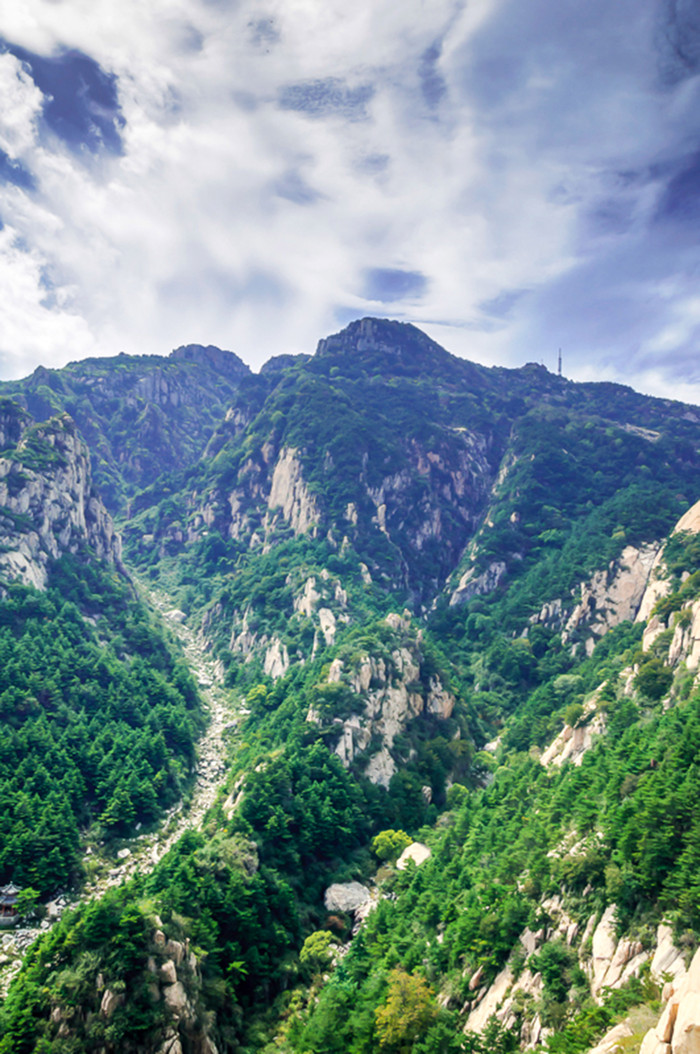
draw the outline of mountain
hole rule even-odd
[[[558,1054],[623,1049],[653,1054],[690,1050],[700,1032],[698,836],[698,752],[700,748],[700,409],[613,384],[576,384],[537,365],[490,370],[454,357],[410,324],[365,318],[320,342],[314,355],[279,356],[254,376],[212,350],[192,349],[148,368],[187,388],[186,414],[164,413],[162,455],[142,463],[146,433],[109,420],[105,391],[127,404],[145,360],[100,360],[99,393],[83,395],[80,435],[109,449],[108,469],[96,459],[119,513],[124,556],[114,546],[107,511],[80,520],[80,509],[97,501],[77,427],[63,416],[32,422],[27,382],[17,384],[24,407],[4,405],[5,595],[0,611],[6,668],[13,672],[0,699],[10,778],[38,743],[62,787],[87,788],[64,795],[75,816],[63,882],[80,895],[80,847],[90,846],[96,871],[111,852],[113,889],[66,911],[29,953],[0,1010],[0,1051],[203,1052],[502,1054],[521,1049]],[[226,763],[203,823],[170,840],[167,854],[152,858],[135,824],[157,828],[162,811],[195,788],[209,760],[192,773],[202,705],[175,643],[145,608],[149,596],[166,597],[169,624],[206,658],[231,709],[219,737]],[[231,367],[230,388],[196,426],[180,466],[172,456],[221,362]],[[26,853],[4,851],[1,881],[34,882]],[[13,809],[7,843],[27,828],[19,781],[5,791]],[[63,394],[98,368],[92,361],[55,372]],[[35,573],[20,585],[20,558],[35,536]],[[47,813],[34,823],[60,854],[62,844]],[[30,790],[32,809],[50,784],[40,770]],[[124,884],[114,854],[125,852],[134,863]],[[53,894],[45,867],[37,894]],[[44,682],[30,680],[38,654]],[[69,458],[82,465],[79,487]]]
[[[514,371],[490,370],[456,359],[411,326],[366,319],[321,343],[315,356],[245,380],[199,465],[179,484],[175,476],[140,495],[122,532],[130,559],[143,570],[171,567],[183,586],[182,603],[209,602],[213,607],[205,622],[213,644],[222,647],[222,661],[237,650],[227,645],[255,615],[258,637],[307,654],[294,643],[296,589],[322,568],[342,567],[342,587],[361,598],[370,595],[377,610],[402,602],[418,613],[483,595],[517,609],[516,620],[537,613],[545,602],[561,603],[561,613],[573,608],[571,593],[588,574],[618,558],[628,544],[636,548],[663,535],[693,498],[698,469],[699,416],[692,407],[643,397],[619,386],[576,385],[533,365]],[[278,566],[278,545],[301,582],[293,583],[288,568],[267,614],[264,595],[251,605],[248,569]]]
[[[95,479],[111,512],[118,511],[129,496],[175,466],[185,467],[198,459],[214,426],[249,369],[235,354],[212,346],[186,345],[174,350],[169,357],[120,355],[113,358],[95,358],[72,363],[62,369],[37,368],[28,379],[0,384],[0,395],[15,400],[38,422],[58,412],[68,413],[89,445]]]

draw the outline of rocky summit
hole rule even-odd
[[[0,938],[0,1054],[272,1054],[509,1054],[524,1049],[546,1054],[683,1054],[700,1049],[700,813],[700,409],[612,384],[577,384],[531,363],[519,369],[486,368],[453,356],[412,325],[368,317],[320,341],[314,354],[277,356],[254,375],[236,355],[211,346],[185,345],[166,358],[122,355],[43,370],[0,389]]]

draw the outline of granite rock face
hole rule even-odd
[[[387,787],[398,768],[395,742],[415,718],[445,721],[452,717],[456,697],[444,687],[437,674],[425,675],[420,643],[411,628],[410,618],[392,613],[385,620],[396,635],[395,645],[387,658],[363,653],[350,665],[337,658],[330,666],[326,683],[354,710],[349,716],[336,716],[311,708],[306,720],[338,732],[334,751],[346,767],[356,761],[363,764],[365,776],[375,784]],[[371,754],[366,753],[373,746]]]
[[[13,422],[6,406],[2,428],[6,437],[15,439],[15,446],[5,450],[0,458],[0,572],[4,577],[43,589],[46,585],[48,563],[66,553],[75,553],[86,546],[98,557],[121,569],[121,546],[110,516],[93,486],[88,451],[73,422],[66,414],[33,426],[18,408]]]
[[[695,953],[687,972],[678,973],[664,989],[664,993],[667,997],[666,1005],[656,1026],[646,1033],[639,1054],[659,1054],[662,1050],[667,1054],[698,1054],[700,1050],[700,950]]]

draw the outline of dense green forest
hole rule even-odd
[[[0,604],[0,799],[4,821],[0,835],[0,877],[47,895],[80,880],[82,833],[94,828],[94,837],[112,837],[132,833],[136,823],[151,824],[180,797],[195,759],[195,742],[203,722],[196,690],[188,670],[124,580],[93,563],[66,555],[52,567],[49,589],[41,593],[33,588],[10,583]]]

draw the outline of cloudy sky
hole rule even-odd
[[[184,342],[212,343],[234,350],[256,369],[271,354],[314,350],[317,340],[357,317],[375,315],[415,322],[451,351],[477,361],[510,365],[539,360],[554,369],[559,346],[568,377],[622,380],[643,390],[700,400],[700,6],[697,0],[396,0],[32,0],[18,0],[0,9],[0,377],[8,378],[91,354],[164,353]]]

